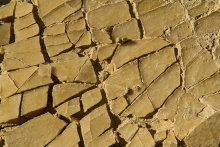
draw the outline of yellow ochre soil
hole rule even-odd
[[[0,89],[0,147],[218,147],[220,142],[220,0],[214,0],[28,0],[24,1],[10,0],[0,0],[0,52],[1,62]]]

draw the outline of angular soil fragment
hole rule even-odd
[[[141,84],[141,81],[138,68],[138,64],[136,60],[135,62],[129,64],[125,66],[118,70],[110,76],[104,82],[104,87],[107,97],[108,100],[111,100],[117,97],[125,95],[129,89],[133,89],[137,86]],[[120,80],[122,78],[125,80]],[[113,91],[115,92],[112,92]]]
[[[94,85],[85,84],[73,83],[64,83],[62,84],[58,84],[53,87],[53,94],[52,92],[53,98],[53,105],[54,107],[62,103],[63,102],[64,102],[70,98],[76,96],[80,93],[88,89]]]
[[[146,37],[156,37],[162,35],[163,31],[165,31],[165,28],[173,27],[185,19],[185,16],[184,9],[180,3],[179,2],[175,2],[175,3],[164,6],[156,9],[145,14],[141,16],[140,17],[144,27]]]
[[[13,1],[8,4],[4,6],[0,7],[0,20],[7,19],[5,18],[12,17],[14,14],[14,10],[16,3],[17,2]]]
[[[17,92],[21,92],[31,89],[42,86],[47,85],[53,83],[52,79],[51,78],[51,66],[49,65],[45,65],[41,64],[36,72],[32,74],[26,82],[25,80],[25,83],[21,86]]]
[[[219,28],[220,24],[220,20],[218,19],[220,15],[220,12],[219,11],[215,11],[217,12],[214,12],[211,14],[195,22],[196,30],[197,35],[201,36],[202,35],[212,32],[218,31],[220,27]]]
[[[171,93],[172,93],[172,91],[180,85],[180,68],[178,63],[176,63],[170,67],[166,70],[164,74],[160,75],[160,76],[156,81],[152,83],[147,90],[149,97],[155,109],[160,107]],[[168,80],[169,82],[169,83],[167,82]]]
[[[220,135],[218,129],[219,131],[219,119],[220,113],[218,112],[215,113],[215,114],[210,117],[206,120],[199,124],[192,132],[188,134],[184,140],[186,144],[186,145],[191,146],[219,146],[219,139]],[[205,132],[207,133],[202,133]]]
[[[202,49],[202,48],[197,41],[196,38],[192,37],[189,38],[185,40],[180,43],[181,49],[182,59],[184,67],[185,66],[196,57],[196,56]]]
[[[69,117],[71,116],[78,113],[78,111],[79,113],[81,109],[80,106],[80,98],[78,97],[76,98],[74,98],[62,104],[56,108],[56,110],[58,114],[63,116],[67,118],[71,118]]]
[[[168,45],[169,45],[169,43],[159,38],[155,38],[157,39],[145,39],[137,41],[131,42],[129,42],[118,47],[112,59],[112,61],[115,65],[116,68],[118,68],[124,64],[141,56],[146,55],[150,53],[158,50]]]
[[[89,109],[96,105],[97,104],[102,101],[102,97],[101,90],[98,88],[91,90],[86,92],[82,95],[81,100],[83,104],[83,108],[85,112]]]
[[[126,145],[126,147],[137,147],[135,146],[146,147],[144,146],[154,147],[155,145],[154,139],[153,138],[147,128],[139,128],[138,132],[137,133],[134,137],[129,144]]]
[[[165,38],[171,42],[172,43],[176,43],[191,35],[192,33],[191,29],[190,28],[190,23],[188,22],[184,22],[180,24],[171,30],[171,31],[168,35],[167,34]]]
[[[33,8],[33,5],[29,3],[17,3],[15,13],[15,17],[18,18],[22,17],[32,12]]]
[[[2,67],[4,71],[11,70],[28,67],[31,66],[39,64],[45,62],[41,49],[39,37],[35,37],[15,43],[4,46],[5,52],[4,59],[2,65]]]
[[[58,147],[62,146],[69,147],[73,147],[73,146],[78,144],[78,142],[80,142],[79,134],[78,133],[77,126],[74,122],[70,124],[69,124],[63,132],[57,137],[48,145],[46,146],[49,147]]]
[[[9,44],[11,35],[11,23],[6,23],[2,25],[0,25],[0,35],[1,37],[0,42],[0,46],[4,45]]]
[[[92,31],[93,41],[99,43],[105,43],[103,44],[107,43],[106,44],[112,43],[112,41],[109,35],[106,31],[102,30],[98,30],[94,29]]]
[[[153,112],[154,110],[154,108],[146,92],[139,97],[127,108],[123,114],[123,115],[125,114],[129,115],[130,114],[134,115],[136,117],[144,117],[148,114]]]
[[[128,102],[127,101],[124,97],[125,96],[120,96],[122,97],[119,97],[111,102],[110,101],[110,106],[111,110],[113,113],[118,115],[119,114],[128,106]]]
[[[178,103],[178,109],[174,119],[174,132],[177,137],[181,140],[194,128],[204,119],[202,118],[197,116],[200,111],[204,108],[204,106],[203,104],[199,102],[199,100],[195,98],[190,94],[184,94],[180,99]]]
[[[38,88],[28,91],[24,92],[21,105],[21,116],[28,115],[35,115],[41,113],[43,109],[47,107],[48,95],[49,86],[45,86],[43,87]]]
[[[22,95],[20,94],[18,94],[7,98],[5,98],[1,100],[0,109],[0,123],[4,123],[14,120],[18,118],[20,114],[20,106]]]
[[[0,75],[0,83],[1,81],[0,85],[1,83],[0,89],[1,87],[0,94],[3,99],[4,98],[8,97],[16,93],[18,89],[18,88],[13,81],[9,76],[8,73],[4,73]],[[9,87],[11,88],[8,88]]]
[[[146,13],[155,9],[162,6],[162,1],[148,0],[141,0],[141,1],[137,3],[137,11],[140,16],[146,14]]]
[[[99,29],[107,27],[120,23],[124,22],[130,19],[131,18],[128,5],[126,2],[118,2],[118,3],[106,5],[100,7],[96,9],[89,12],[88,13],[88,23],[90,27]],[[121,11],[120,12],[120,13],[117,12]],[[104,14],[106,15],[103,15]]]
[[[68,16],[81,8],[81,1],[79,0],[75,1],[65,0],[57,1],[59,0],[54,1],[53,4],[48,7],[48,4],[42,0],[41,0],[37,3],[39,3],[39,14],[42,20],[46,26],[48,26],[55,23],[59,23],[63,21]]]
[[[115,50],[117,45],[115,44],[110,44],[106,45],[98,47],[98,58],[100,61],[110,58],[108,57],[112,57],[111,56]]]
[[[163,72],[168,67],[173,63],[177,60],[176,59],[175,52],[173,47],[168,47],[154,54],[152,54],[144,58],[141,58],[140,61],[140,71],[144,82],[146,86],[147,86]]]
[[[137,20],[133,19],[130,20],[121,24],[117,25],[113,28],[112,35],[113,39],[116,40],[116,38],[123,38],[135,40],[140,39],[140,34],[138,25]]]
[[[219,101],[220,92],[218,92],[216,93],[202,97],[200,100],[201,102],[207,105],[212,107],[214,109],[220,110],[220,99]]]
[[[103,105],[95,109],[87,115],[80,120],[80,122],[82,133],[83,138],[85,146],[89,146],[89,145],[93,140],[99,136],[106,130],[111,127],[111,120],[107,111],[106,106],[107,105]],[[100,127],[97,127],[98,126]]]
[[[112,146],[111,145],[115,144],[116,140],[115,139],[115,134],[114,134],[112,129],[104,133],[100,136],[95,139],[87,146],[90,147],[103,147],[104,144],[106,147],[108,146]]]
[[[139,125],[135,124],[128,123],[126,124],[121,127],[119,127],[119,129],[117,131],[119,135],[119,137],[123,139],[123,141],[128,142],[132,139],[137,132],[138,130],[138,126]],[[122,141],[121,145],[123,143]]]
[[[212,58],[212,57],[208,51],[205,51],[198,55],[191,63],[190,62],[186,68],[185,75],[185,83],[186,87],[189,87],[197,83],[205,78],[210,76],[215,73],[215,72],[219,70],[219,67]]]
[[[33,119],[27,122],[11,131],[6,132],[5,135],[5,140],[7,145],[11,147],[19,147],[30,146],[35,147],[44,146],[54,139],[62,130],[66,125],[66,124],[64,121],[60,120],[54,116],[49,113],[46,113]]]
[[[220,77],[220,73],[219,72],[214,75],[204,80],[195,86],[190,91],[195,97],[199,98],[203,96],[204,95],[206,95],[211,94],[220,90],[220,83],[218,81]]]

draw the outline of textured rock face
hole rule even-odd
[[[25,0],[1,0],[0,5],[0,61],[1,65],[0,72],[0,147],[134,147],[177,147],[181,146],[194,147],[218,147],[220,142],[220,57],[220,2],[216,0]]]

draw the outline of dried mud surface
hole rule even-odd
[[[155,147],[218,147],[220,142],[220,23],[220,2],[216,0],[42,0],[12,1],[2,0],[0,4],[0,50],[1,54],[0,97],[0,147]]]

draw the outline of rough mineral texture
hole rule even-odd
[[[0,0],[0,147],[216,147],[220,146],[220,0],[214,0]]]

